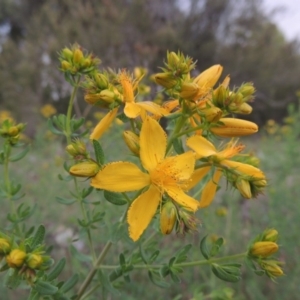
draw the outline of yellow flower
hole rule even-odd
[[[153,115],[161,117],[169,114],[167,110],[155,103],[150,101],[145,101],[136,103],[135,101],[134,92],[137,88],[138,84],[138,80],[134,82],[127,72],[123,70],[119,73],[118,79],[122,87],[123,91],[123,102],[125,105],[124,110],[124,114],[129,118],[135,118],[139,116],[144,116],[148,112],[152,113]],[[102,135],[108,128],[115,118],[119,107],[116,107],[107,114],[98,124],[95,128],[90,137],[90,139],[99,139]]]
[[[257,179],[266,179],[262,171],[250,165],[234,161],[228,160],[237,154],[244,149],[244,145],[236,145],[236,142],[232,141],[228,143],[225,149],[219,152],[216,149],[214,145],[202,136],[195,135],[187,140],[187,145],[196,152],[196,159],[202,159],[204,158],[210,163],[220,167],[216,169],[212,179],[207,183],[202,192],[199,205],[202,208],[210,205],[213,199],[218,187],[218,183],[221,177],[221,170],[220,168],[224,167],[232,169],[241,174],[253,177]],[[193,173],[189,187],[190,188],[194,187],[211,169],[211,166],[207,166],[209,167],[199,168]]]
[[[134,82],[133,80],[125,70],[124,70],[119,73],[118,79],[123,89],[123,101],[125,105],[124,112],[127,117],[131,118],[135,118],[141,115],[145,111],[149,112],[155,115],[163,116],[169,114],[166,110],[155,103],[151,101],[135,102],[134,92],[137,88],[138,84],[138,81]]]
[[[27,266],[32,269],[38,269],[41,265],[43,262],[43,258],[40,254],[36,254],[32,253],[34,254],[29,254],[28,258],[27,259]]]
[[[48,118],[55,114],[56,114],[57,110],[56,109],[53,105],[49,104],[46,104],[45,106],[44,104],[40,110],[41,114],[46,118]]]
[[[190,151],[180,155],[165,158],[167,143],[167,138],[165,133],[157,121],[149,117],[146,117],[141,128],[140,139],[140,158],[143,168],[149,173],[143,173],[135,164],[128,162],[117,162],[106,165],[90,182],[93,187],[116,192],[125,192],[148,188],[139,195],[132,203],[129,209],[127,217],[129,225],[129,235],[134,241],[138,240],[151,221],[161,201],[163,193],[166,193],[179,204],[195,212],[198,207],[198,202],[184,192],[187,186],[194,169],[195,159],[194,153]]]

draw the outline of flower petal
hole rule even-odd
[[[192,175],[188,184],[187,189],[188,190],[192,189],[194,187],[203,179],[205,175],[207,175],[211,168],[211,166],[207,166],[207,167],[200,168],[195,170]]]
[[[132,102],[126,102],[125,104],[124,111],[125,115],[129,118],[134,118],[138,117],[141,113],[141,109],[142,110],[136,103]]]
[[[168,195],[172,198],[179,204],[184,207],[192,210],[195,211],[198,209],[199,202],[193,198],[183,192],[183,190],[179,187],[175,185],[171,186],[172,185],[165,187],[165,190]]]
[[[190,137],[186,142],[188,146],[196,152],[196,156],[198,160],[199,159],[203,157],[207,157],[213,155],[217,153],[217,151],[214,145],[202,136],[195,135],[195,136]]]
[[[169,112],[167,110],[155,103],[150,101],[143,101],[135,104],[139,106],[143,109],[155,115],[161,116],[165,116],[169,114]]]
[[[165,170],[164,174],[173,174],[172,177],[180,181],[184,181],[189,180],[194,170],[195,160],[195,153],[191,151],[176,156],[168,157],[161,163],[160,168],[160,169]]]
[[[224,160],[220,163],[223,165],[230,168],[234,169],[238,172],[242,173],[246,175],[261,179],[265,179],[265,174],[259,169],[251,165],[239,162],[227,160]]]
[[[127,219],[129,226],[129,234],[133,241],[138,240],[151,221],[156,212],[158,206],[161,200],[161,194],[159,190],[152,184],[147,191],[143,193],[137,198],[133,202],[128,210]]]
[[[158,122],[148,116],[144,121],[141,129],[140,136],[140,158],[143,166],[148,172],[154,169],[160,161],[164,159],[167,143],[167,138],[166,134]]]
[[[212,179],[207,183],[202,192],[201,197],[199,204],[199,207],[202,208],[206,207],[210,205],[216,193],[219,181],[222,173],[221,170],[217,169],[214,174]]]
[[[101,170],[97,174],[91,181],[91,186],[98,188],[115,192],[121,192],[132,191],[141,189],[150,184],[150,178],[148,174],[142,172],[137,166],[132,163],[128,162],[115,162],[107,165]]]
[[[97,125],[94,129],[90,136],[90,139],[98,140],[109,127],[112,122],[115,118],[118,110],[118,107],[116,107],[104,116]]]

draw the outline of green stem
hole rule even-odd
[[[170,136],[167,146],[166,152],[167,154],[170,149],[172,145],[173,141],[179,133],[187,118],[183,115],[182,115],[176,123],[175,129],[174,130]]]
[[[10,207],[11,213],[16,213],[16,210],[15,203],[12,199],[11,188],[11,183],[9,175],[9,159],[11,152],[11,147],[9,144],[5,144],[5,151],[4,170],[4,178],[5,186],[7,194],[7,199],[8,199],[10,203]],[[14,223],[14,227],[16,231],[17,235],[21,236],[21,231],[18,223]]]
[[[243,252],[245,253],[234,254],[236,255],[227,256],[219,258],[212,258],[208,260],[203,260],[188,262],[173,264],[173,267],[188,267],[205,265],[209,265],[215,263],[220,263],[224,262],[238,259],[243,258],[247,256],[247,252]],[[134,269],[158,269],[162,268],[165,264],[158,264],[154,265],[134,265]],[[100,265],[99,268],[104,269],[112,270],[117,268],[120,266],[118,265]]]
[[[83,299],[80,297],[82,297],[85,291],[90,284],[99,268],[99,267],[104,259],[109,250],[112,245],[112,242],[110,241],[106,243],[106,244],[99,256],[93,268],[92,268],[87,276],[84,281],[77,295],[77,296],[76,300]]]
[[[88,274],[80,288],[78,292],[77,296],[75,300],[79,300],[83,298],[82,297],[85,291],[92,281],[95,275],[100,267],[102,262],[106,256],[109,250],[112,245],[112,241],[108,241],[101,252],[93,267]],[[124,213],[120,219],[121,222],[124,222],[125,218],[126,218],[127,210],[125,210]]]
[[[75,85],[74,85],[72,93],[69,101],[67,113],[66,127],[66,131],[65,133],[68,145],[69,144],[71,143],[71,133],[72,135],[71,129],[71,125],[70,127],[71,122],[72,112],[75,99],[79,85],[80,79],[81,77],[79,76],[75,81]]]

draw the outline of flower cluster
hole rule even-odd
[[[255,239],[249,248],[248,253],[248,258],[255,262],[266,275],[272,279],[274,279],[283,275],[283,271],[281,267],[282,263],[272,256],[278,251],[278,246],[277,241],[278,237],[278,233],[274,228],[266,230],[260,235]],[[252,266],[256,269],[255,265]]]
[[[245,83],[237,89],[229,90],[230,79],[228,75],[215,89],[223,70],[221,65],[215,65],[192,78],[192,72],[196,65],[190,57],[186,57],[181,53],[169,52],[162,72],[153,76],[155,82],[163,87],[165,92],[171,99],[160,104],[150,101],[141,101],[137,94],[143,78],[142,72],[131,74],[124,69],[116,73],[112,71],[95,71],[88,74],[83,84],[86,103],[109,110],[107,114],[100,120],[90,135],[90,140],[98,140],[116,118],[122,117],[122,121],[130,121],[131,128],[124,131],[123,136],[126,144],[130,150],[140,160],[138,165],[131,162],[114,162],[102,165],[82,153],[86,150],[79,151],[80,146],[69,145],[67,151],[78,158],[70,169],[70,174],[76,176],[91,177],[91,186],[97,189],[120,193],[138,191],[136,198],[131,202],[127,214],[130,237],[135,241],[139,239],[155,215],[160,214],[161,233],[169,234],[175,226],[177,232],[185,232],[196,229],[198,223],[193,213],[200,209],[210,205],[218,189],[218,184],[222,176],[247,199],[255,197],[262,192],[267,183],[265,175],[258,167],[258,160],[251,155],[240,153],[245,147],[237,141],[236,137],[250,135],[258,131],[256,123],[232,117],[232,114],[248,114],[253,110],[249,103],[253,100],[255,90],[252,83]],[[221,138],[231,138],[223,147],[214,146]],[[168,125],[168,134],[159,122],[162,117],[166,118]],[[201,190],[200,200],[192,196],[195,189]]]

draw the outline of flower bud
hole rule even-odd
[[[245,102],[243,103],[234,110],[233,112],[241,114],[249,114],[251,113],[253,109],[248,103]]]
[[[168,53],[167,56],[167,63],[171,68],[175,68],[180,63],[180,59],[176,53],[172,51],[173,52]]]
[[[251,187],[249,181],[248,181],[244,179],[238,179],[235,184],[236,186],[236,187],[244,198],[248,199],[252,198]]]
[[[10,242],[6,239],[4,238],[0,238],[0,255],[5,254],[6,254],[10,251],[11,247]]]
[[[37,269],[42,265],[43,261],[43,259],[41,255],[39,254],[29,254],[26,261],[27,266],[32,269]]]
[[[278,231],[274,229],[270,229],[266,230],[263,234],[263,241],[265,241],[276,242],[278,238]]]
[[[176,222],[177,214],[175,205],[170,201],[167,202],[167,203],[163,205],[160,216],[160,228],[162,233],[165,234],[170,234],[172,231]]]
[[[191,83],[186,82],[182,84],[181,88],[180,97],[189,100],[194,98],[197,94],[200,88],[199,87],[197,84],[191,82]]]
[[[265,258],[272,255],[273,254],[278,251],[278,246],[276,243],[268,241],[258,241],[260,242],[255,242],[252,246],[250,250],[250,253],[252,256]]]
[[[74,176],[81,177],[92,177],[96,175],[100,169],[98,164],[92,161],[85,161],[87,162],[82,162],[74,165],[70,168],[69,173]]]
[[[211,132],[219,136],[224,137],[233,137],[244,136],[253,134],[258,131],[258,126],[254,123],[249,121],[233,118],[221,118],[219,121],[221,122],[219,126],[213,127],[210,128]]]
[[[261,268],[266,271],[267,275],[271,278],[275,278],[284,275],[284,273],[282,269],[278,264],[280,264],[280,262],[272,260],[265,260],[267,261],[262,261],[260,264]]]
[[[73,52],[68,48],[64,48],[61,53],[64,58],[68,60],[72,60],[71,59],[73,56]]]
[[[77,47],[74,51],[73,58],[74,63],[79,64],[80,64],[84,56],[82,50],[78,48]]]
[[[207,69],[201,73],[194,79],[194,83],[201,87],[205,87],[208,89],[212,88],[216,83],[219,79],[221,75],[223,68],[221,65],[215,65]]]
[[[213,123],[218,122],[222,116],[223,113],[222,110],[217,107],[213,106],[211,107],[200,110],[202,111],[200,112],[204,114],[207,121]]]
[[[107,89],[109,84],[108,78],[103,74],[99,73],[98,72],[95,76],[95,80],[97,84],[97,85],[101,90],[103,89]]]
[[[6,261],[9,267],[13,268],[17,268],[22,266],[25,261],[25,259],[27,254],[23,251],[19,249],[13,249],[6,257]]]
[[[64,60],[61,62],[61,69],[65,71],[71,70],[72,68],[72,66],[68,61]]]
[[[140,149],[139,138],[136,134],[130,131],[124,131],[123,133],[123,137],[126,144],[133,154],[139,156]]]
[[[154,77],[155,82],[160,85],[168,89],[170,89],[174,87],[177,83],[177,80],[173,78],[173,75],[169,73],[157,73]]]
[[[87,158],[88,156],[88,154],[85,143],[78,139],[72,143],[68,145],[67,144],[66,150],[69,154],[75,158],[78,157]]]

